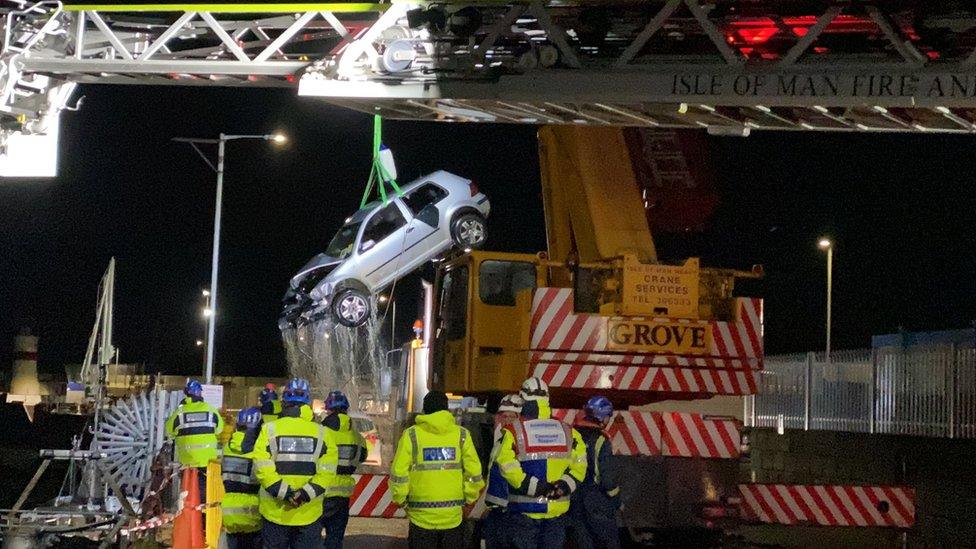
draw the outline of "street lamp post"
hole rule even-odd
[[[832,267],[833,245],[832,241],[825,237],[819,240],[818,244],[819,248],[826,251],[827,255],[827,289],[826,312],[826,356],[825,361],[830,364],[831,342],[832,297]]]
[[[211,383],[213,374],[214,340],[217,305],[217,289],[222,203],[223,182],[225,161],[225,149],[227,141],[246,139],[257,139],[269,141],[278,144],[284,143],[287,139],[284,135],[278,134],[252,135],[230,135],[221,133],[217,139],[173,137],[172,141],[189,143],[203,159],[217,174],[212,255],[211,281],[208,299],[209,303],[208,328],[206,342],[207,347],[206,352],[205,380],[207,384]],[[216,144],[218,148],[217,163],[216,167],[197,146],[201,144]]]
[[[208,289],[204,289],[201,291],[204,301],[204,306],[202,310],[202,316],[208,328],[209,326],[209,320],[212,315],[213,311],[211,308],[211,293]],[[206,343],[209,339],[205,329],[205,332],[202,340],[197,340],[197,346],[202,348],[202,352],[201,356],[204,372],[206,372],[207,358],[207,353],[206,351],[208,347]]]

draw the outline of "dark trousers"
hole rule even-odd
[[[323,507],[323,514],[321,523],[326,532],[326,537],[324,545],[325,549],[341,549],[343,545],[343,541],[349,518],[349,498],[343,497],[329,497],[324,500]]]
[[[408,536],[408,549],[463,549],[464,536],[463,525],[450,529],[440,530],[432,530],[423,528],[411,522],[409,527]]]
[[[510,549],[510,531],[509,514],[506,509],[500,507],[488,508],[487,513],[481,521],[482,535],[487,549]]]
[[[264,549],[317,549],[323,546],[321,535],[321,524],[317,521],[305,526],[284,526],[265,520],[262,527],[262,540]]]
[[[570,511],[570,534],[576,545],[577,549],[621,549],[618,527],[616,519],[616,512],[619,505],[616,499],[609,497],[598,488],[582,487],[573,495]]]
[[[520,513],[509,512],[510,546],[514,549],[564,549],[566,537],[566,521],[565,516],[545,519],[532,519]]]
[[[226,533],[227,547],[229,549],[262,549],[262,534],[259,530],[258,532],[244,533]]]

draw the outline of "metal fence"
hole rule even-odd
[[[822,430],[898,434],[956,438],[976,438],[976,348],[971,344],[941,344],[903,348],[892,347],[833,352],[828,361],[823,353],[772,356],[766,357],[758,394],[750,398],[746,405],[746,421],[750,426],[786,429]]]

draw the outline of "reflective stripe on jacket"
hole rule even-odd
[[[560,481],[565,482],[571,493],[586,476],[586,450],[584,442],[576,430],[556,420],[550,419],[548,400],[537,399],[538,417],[526,417],[524,406],[522,418],[505,429],[497,459],[500,472],[509,483],[508,507],[510,511],[522,513],[533,519],[555,518],[566,513],[570,505],[570,496],[549,500],[540,487]]]
[[[244,448],[245,431],[238,431],[233,433],[230,440],[224,449],[222,460],[222,476],[225,493],[222,505],[223,524],[228,533],[247,533],[259,531],[261,527],[261,516],[259,512],[258,492],[260,488],[253,462],[253,448]]]
[[[183,402],[168,418],[166,424],[166,435],[174,439],[175,459],[185,467],[206,467],[208,462],[219,457],[218,435],[223,431],[224,423],[222,418],[217,410],[205,402],[201,401],[195,401],[188,397]]]
[[[439,530],[457,527],[463,519],[462,506],[475,502],[479,496],[484,483],[480,461],[468,431],[456,425],[453,415],[448,411],[440,411],[436,413],[418,416],[415,425],[405,430],[398,444],[392,466],[389,484],[394,502],[405,507],[410,521],[421,528]]]
[[[303,418],[299,407],[284,407],[278,420],[263,425],[253,451],[256,474],[262,488],[259,492],[259,510],[265,519],[277,524],[287,526],[305,526],[318,520],[322,513],[322,500],[327,486],[331,484],[337,468],[338,452],[323,426]],[[296,491],[304,491],[310,500],[298,506],[292,505],[289,501]]]
[[[357,466],[365,460],[367,455],[366,444],[361,434],[352,429],[350,417],[344,413],[336,413],[327,417],[323,422],[327,436],[331,438],[338,451],[337,473],[332,483],[326,489],[325,497],[350,497],[354,490],[356,482],[352,475],[355,473]]]

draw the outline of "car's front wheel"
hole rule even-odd
[[[485,219],[480,215],[473,213],[466,213],[457,217],[452,225],[452,236],[455,244],[461,248],[481,249],[485,244],[487,239],[487,232]]]
[[[353,288],[348,288],[339,292],[333,302],[332,309],[337,321],[342,325],[348,327],[358,327],[365,323],[369,317],[370,309],[369,301],[366,294]]]

